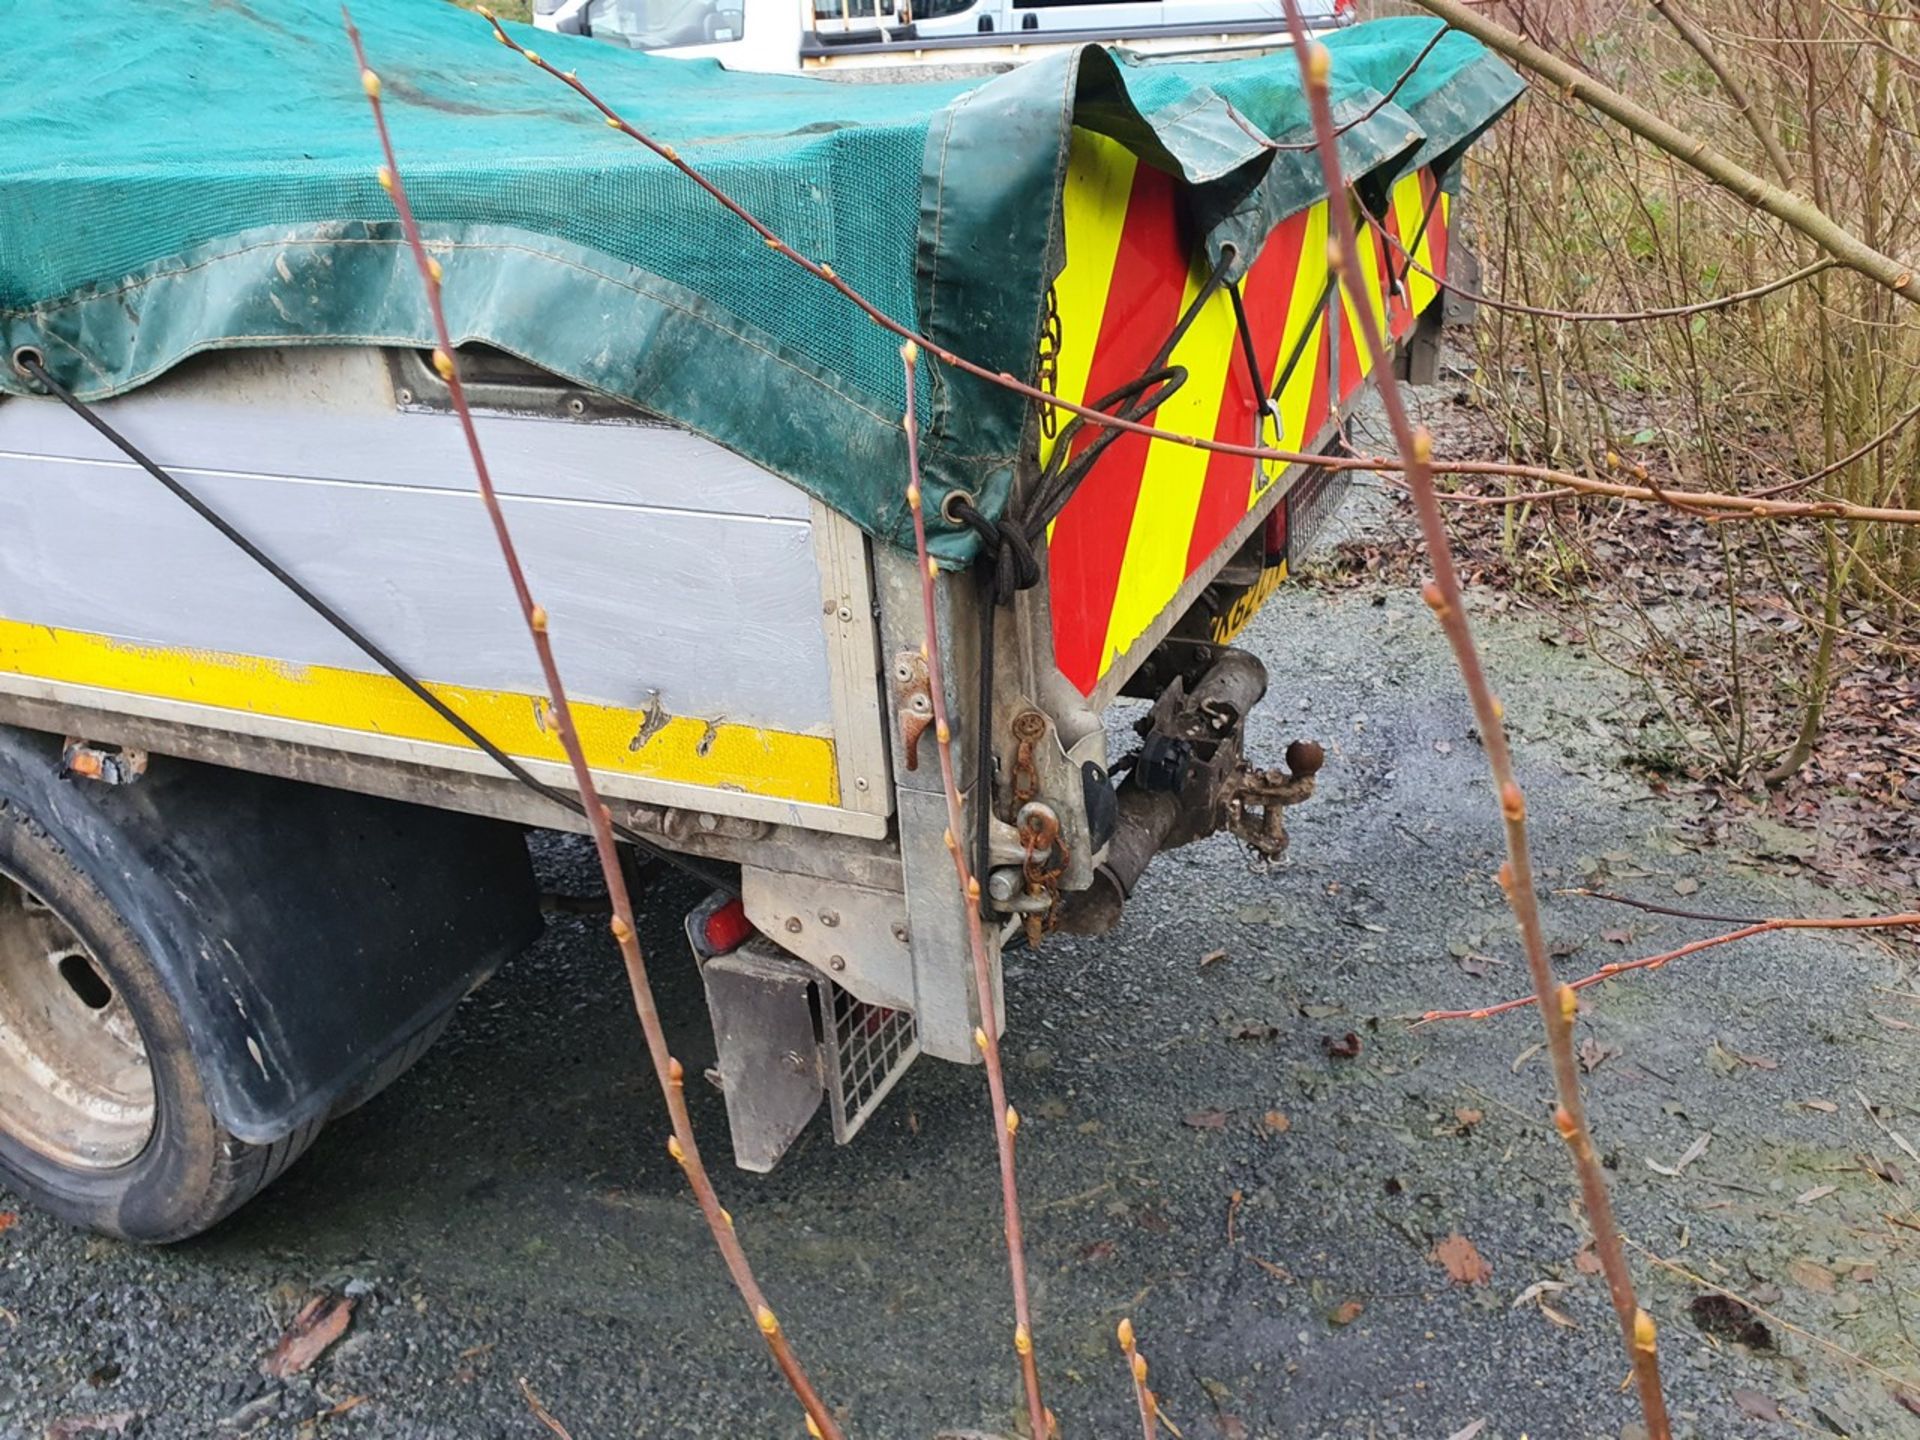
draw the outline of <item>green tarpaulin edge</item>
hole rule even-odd
[[[918,252],[913,261],[919,323],[936,345],[1031,380],[1046,288],[1060,264],[1059,200],[1073,124],[1108,133],[1189,182],[1198,232],[1249,260],[1273,224],[1324,196],[1311,154],[1274,152],[1248,135],[1233,113],[1278,139],[1298,142],[1306,120],[1290,57],[1132,66],[1090,46],[1046,57],[950,99],[931,119],[924,152]],[[704,296],[604,253],[522,227],[428,221],[427,239],[447,251],[446,310],[457,340],[483,342],[679,422],[781,474],[891,544],[912,543],[903,501],[905,450],[896,403],[858,387]],[[0,340],[42,350],[51,369],[85,399],[123,394],[203,350],[305,343],[427,346],[432,334],[423,294],[394,224],[353,220],[250,228],[147,264],[114,280],[0,313]],[[1342,136],[1342,153],[1356,179],[1449,160],[1520,93],[1519,78],[1465,36],[1448,35],[1401,92]],[[934,498],[964,488],[990,516],[1002,513],[1035,419],[1031,405],[1004,389],[930,364],[921,418],[926,479]],[[1395,19],[1328,36],[1339,113],[1349,120],[1370,110],[1433,35],[1436,22]],[[936,522],[935,551],[946,564],[966,564],[977,542]],[[24,390],[19,376],[0,372],[0,390]]]

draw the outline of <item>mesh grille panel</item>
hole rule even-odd
[[[911,1012],[867,1004],[832,982],[825,982],[827,1078],[836,1141],[844,1143],[860,1129],[919,1052],[916,1026]]]

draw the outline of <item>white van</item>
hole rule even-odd
[[[1097,42],[1158,54],[1270,46],[1283,40],[1287,22],[1281,0],[534,0],[535,24],[543,29],[595,37],[632,48],[687,57],[714,57],[731,69],[770,72],[868,66],[1017,64],[1052,46]],[[1314,29],[1346,24],[1351,18],[1354,0],[1301,0],[1302,15]]]

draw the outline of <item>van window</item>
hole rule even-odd
[[[743,0],[591,0],[584,13],[588,29],[596,38],[611,39],[640,51],[739,40],[744,34]]]

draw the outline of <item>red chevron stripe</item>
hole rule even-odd
[[[1060,512],[1049,542],[1048,578],[1056,665],[1082,694],[1091,693],[1098,681],[1107,632],[1150,443],[1148,438],[1124,432],[1114,440]],[[1085,396],[1089,404],[1142,374],[1178,321],[1187,278],[1186,251],[1178,231],[1173,178],[1144,164],[1136,173]],[[1096,438],[1098,427],[1085,426],[1074,441],[1075,452]]]
[[[1284,329],[1307,227],[1308,213],[1300,212],[1272,232],[1241,284],[1249,332],[1262,363],[1267,365]],[[1187,554],[1186,573],[1191,575],[1248,513],[1255,461],[1217,453],[1211,456]],[[1256,421],[1265,399],[1248,370],[1243,347],[1236,334],[1228,378],[1212,434],[1215,439],[1246,442],[1259,437]]]

